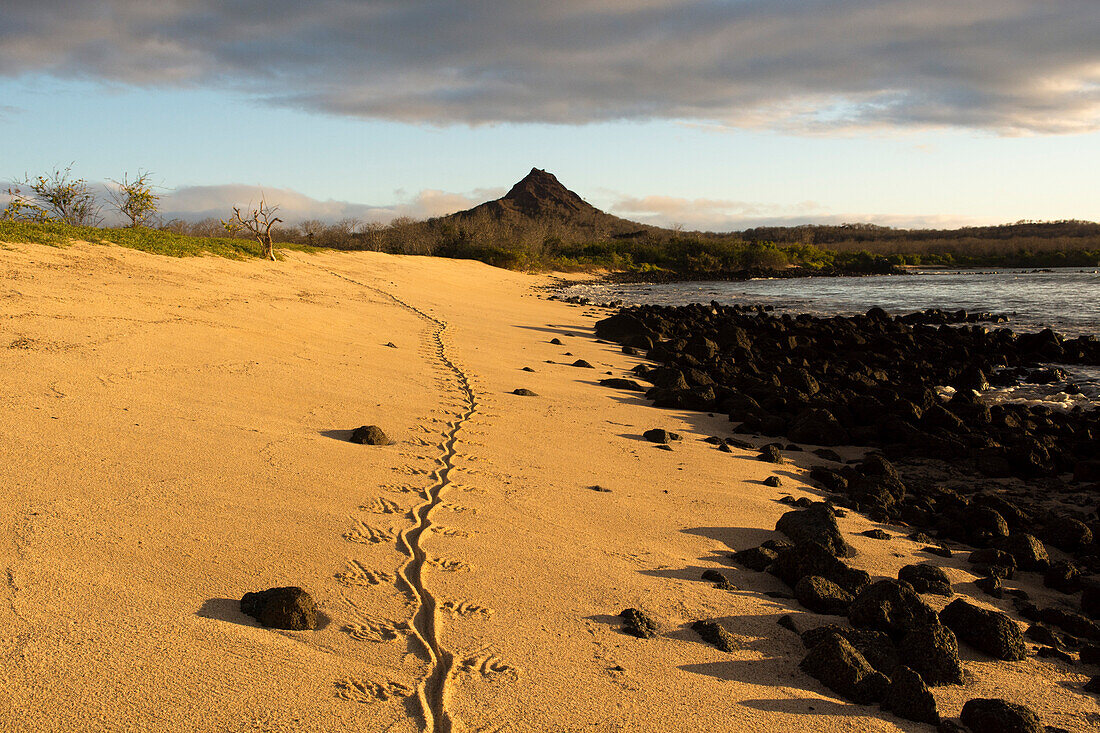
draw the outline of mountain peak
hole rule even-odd
[[[577,194],[567,188],[552,174],[542,169],[532,168],[530,172],[511,189],[501,200],[509,202],[521,211],[531,216],[537,216],[551,213],[560,214],[587,212],[595,209]]]

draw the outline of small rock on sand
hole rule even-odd
[[[518,388],[513,390],[512,394],[523,396],[539,396],[531,390],[524,388]]]
[[[622,611],[619,616],[624,619],[622,630],[626,633],[633,635],[639,638],[652,638],[657,635],[658,627],[656,622],[646,614],[638,609],[633,608],[629,608]]]
[[[784,462],[784,460],[781,453],[777,447],[773,445],[767,445],[761,451],[758,460],[771,463],[780,464]]]
[[[311,630],[317,627],[317,608],[311,596],[301,588],[292,586],[271,588],[263,591],[245,593],[240,602],[240,610],[245,614],[254,618],[264,627],[292,630]]]
[[[350,438],[350,442],[365,445],[389,445],[391,442],[382,430],[377,426],[372,425],[368,426],[362,426],[354,430]]]
[[[778,487],[782,485],[780,477],[776,476],[769,476],[763,480],[763,485],[771,487]]]
[[[590,363],[582,359],[579,359],[571,364],[571,366],[585,368],[595,368]]]
[[[716,622],[712,621],[699,620],[692,624],[692,629],[705,641],[722,651],[731,652],[737,648],[736,640],[732,635]]]
[[[673,441],[681,440],[681,436],[677,433],[661,429],[652,429],[643,432],[643,438],[653,443],[666,444]]]

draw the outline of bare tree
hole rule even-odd
[[[252,210],[248,217],[242,217],[240,207],[233,207],[234,216],[228,220],[222,220],[222,226],[232,234],[242,230],[248,231],[261,244],[264,258],[274,261],[275,257],[271,233],[275,225],[283,221],[279,218],[274,216],[278,209],[278,205],[270,206],[266,203],[266,199],[262,197],[258,208]]]
[[[98,226],[102,220],[100,215],[101,205],[84,179],[71,179],[71,165],[63,169],[55,169],[50,176],[39,176],[33,179],[26,175],[23,180],[12,185],[7,190],[10,200],[0,219],[39,222],[57,221],[77,226]]]
[[[159,196],[153,193],[150,179],[152,173],[139,170],[134,180],[130,182],[128,174],[124,174],[123,181],[111,180],[118,188],[108,190],[113,207],[131,221],[129,227],[150,226],[156,223],[159,200]]]

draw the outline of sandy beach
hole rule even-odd
[[[804,471],[818,459],[808,453],[783,466],[759,462],[755,451],[720,452],[702,438],[731,435],[727,417],[652,408],[640,394],[600,387],[599,378],[623,376],[641,360],[594,338],[592,326],[609,311],[546,300],[551,278],[505,271],[474,262],[369,253],[286,253],[280,262],[163,257],[115,247],[13,244],[0,247],[0,449],[4,583],[0,729],[14,731],[742,731],[933,731],[932,727],[843,700],[797,668],[805,651],[798,637],[775,623],[790,612],[807,628],[837,620],[807,613],[793,600],[764,595],[790,590],[776,578],[735,566],[728,554],[774,537],[784,496],[820,498]],[[1100,725],[1097,699],[1079,690],[1088,675],[1057,660],[994,661],[962,645],[967,685],[933,688],[942,715],[954,717],[971,697],[1000,697],[1026,703],[1048,724],[1083,733]],[[877,525],[851,511],[839,524],[858,554],[850,563],[878,578],[928,558],[903,528]],[[263,629],[237,607],[245,591],[300,585],[315,598],[324,620],[315,632]],[[977,593],[963,555],[942,562],[958,592],[1007,613],[1012,606]],[[642,608],[661,624],[657,639],[623,635],[619,611]],[[740,646],[729,654],[704,643],[689,625],[716,619]],[[348,442],[352,428],[379,425],[393,444],[365,447]],[[665,451],[641,438],[651,427],[677,431],[684,438]],[[407,583],[408,536],[423,554],[424,573]],[[738,590],[723,590],[699,578],[705,569],[721,570]],[[433,504],[423,531],[410,533],[418,507]],[[1023,584],[1034,599],[1055,599],[1053,590]],[[876,526],[893,535],[885,542],[857,534]],[[778,489],[761,484],[771,474],[784,480]],[[924,597],[939,609],[951,599]]]

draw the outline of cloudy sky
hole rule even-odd
[[[148,169],[165,189],[165,209],[178,216],[199,217],[250,201],[261,187],[294,218],[426,216],[447,213],[499,195],[533,166],[548,169],[593,204],[635,220],[723,231],[766,223],[869,221],[896,226],[944,226],[1035,219],[1100,219],[1095,179],[1100,157],[1100,7],[1098,0],[348,0],[85,0],[0,0],[0,180],[72,164],[74,174],[97,182]]]

